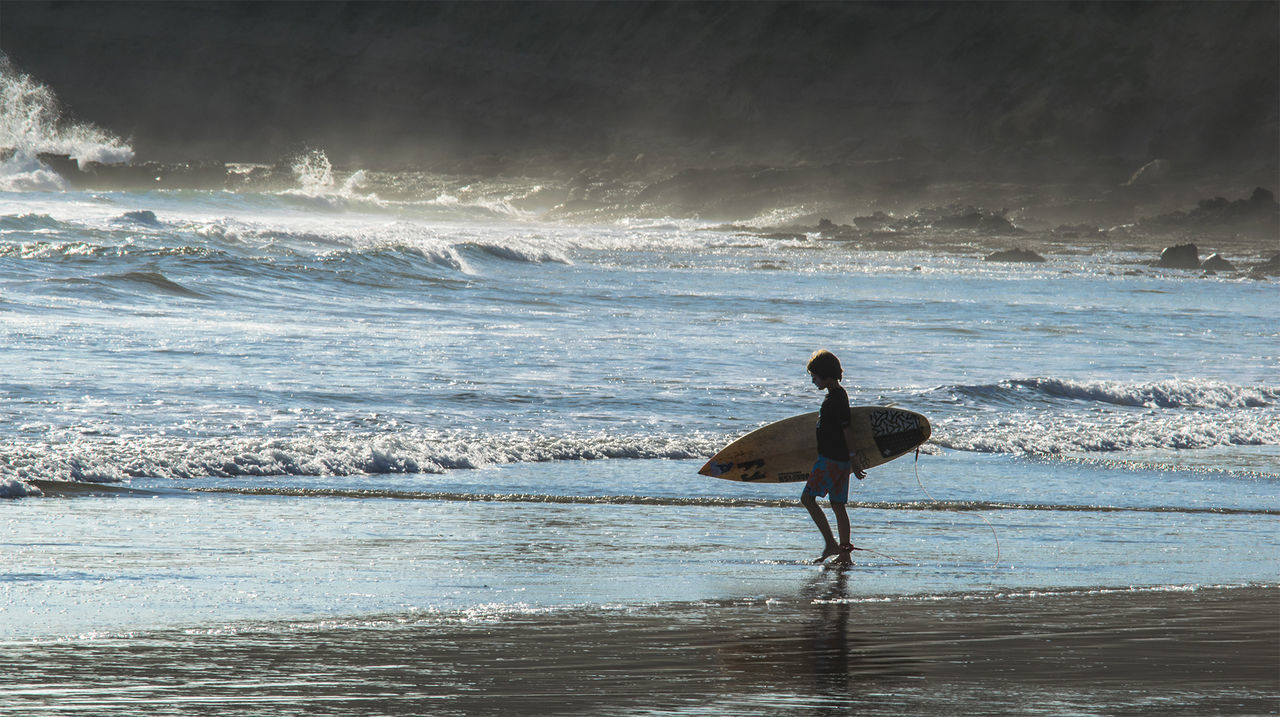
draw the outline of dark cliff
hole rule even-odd
[[[442,3],[4,2],[0,7],[0,48],[17,66],[53,88],[73,114],[131,139],[142,159],[272,160],[305,146],[325,148],[337,162],[387,166],[423,165],[486,155],[500,165],[642,154],[669,164],[876,160],[896,157],[997,173],[1128,172],[1158,157],[1179,171],[1238,172],[1275,176],[1280,132],[1280,3]]]

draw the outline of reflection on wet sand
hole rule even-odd
[[[862,610],[850,601],[849,581],[852,570],[832,567],[810,580],[801,594],[797,619],[789,620],[780,615],[780,622],[794,623],[795,633],[788,634],[780,624],[774,623],[753,634],[726,635],[726,644],[717,647],[718,662],[725,673],[745,682],[769,683],[774,682],[835,699],[846,698],[863,687],[877,685],[888,678],[920,677],[924,672],[924,663],[884,640],[884,634],[877,626],[863,621]]]
[[[42,644],[0,644],[0,670],[10,678],[0,697],[0,713],[16,715],[54,712],[289,715],[306,713],[415,714],[736,714],[852,707],[871,715],[1078,711],[1140,714],[1265,713],[1275,708],[1280,642],[1280,589],[1273,587],[1220,589],[1082,591],[1048,594],[869,598],[857,594],[858,569],[820,571],[798,597],[587,610],[411,614],[328,623],[239,625],[223,630],[176,631]]]

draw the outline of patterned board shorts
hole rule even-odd
[[[843,462],[830,459],[820,455],[811,472],[802,494],[815,497],[830,496],[829,500],[833,503],[847,503],[849,480],[852,470],[852,462]]]

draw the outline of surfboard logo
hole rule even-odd
[[[766,476],[762,469],[766,462],[761,458],[757,458],[749,461],[739,462],[734,465],[735,470],[739,470],[743,472],[736,480],[749,482],[763,480]],[[750,472],[754,469],[754,473]]]
[[[729,472],[733,469],[734,463],[730,462],[718,462],[713,460],[705,464],[700,473],[711,477],[719,477]]]
[[[732,478],[739,481],[758,481],[766,477],[765,473],[761,470],[764,466],[764,459],[755,459],[748,461],[734,463],[736,462],[709,461],[699,473],[712,477],[721,477],[739,470],[741,474]]]
[[[909,451],[927,438],[922,430],[918,415],[909,412],[890,410],[873,411],[870,416],[874,441],[882,457],[889,458]]]

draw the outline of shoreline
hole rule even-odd
[[[510,615],[395,615],[361,619],[226,626],[44,644],[0,644],[0,664],[13,686],[0,699],[6,715],[90,707],[100,714],[147,708],[159,714],[241,714],[252,704],[263,714],[299,714],[328,709],[357,709],[376,714],[701,713],[753,714],[800,706],[819,709],[857,705],[860,714],[1024,713],[1030,704],[1043,710],[1141,714],[1256,714],[1272,711],[1280,697],[1280,586],[1245,586],[1165,591],[1150,589],[872,599],[847,597],[858,571],[825,570],[810,579],[799,597],[664,604],[633,608],[568,609]]]

